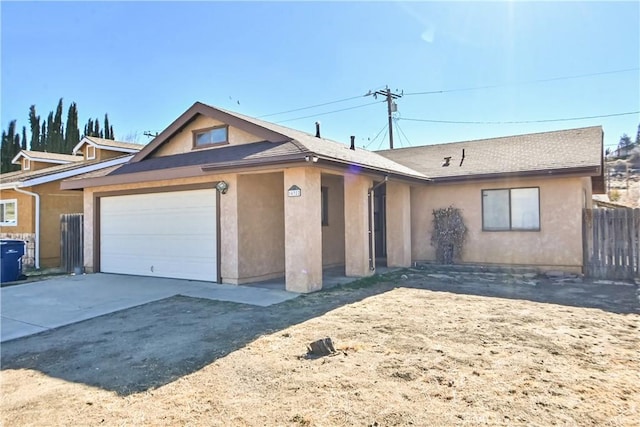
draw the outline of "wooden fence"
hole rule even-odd
[[[82,268],[83,266],[83,214],[62,214],[60,219],[61,223],[61,237],[60,242],[61,252],[61,268],[70,273]]]
[[[640,276],[640,209],[620,208],[616,209],[583,209],[583,240],[584,274],[589,277],[605,279],[614,279],[631,280]]]

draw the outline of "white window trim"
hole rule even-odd
[[[8,221],[2,221],[0,222],[0,226],[17,226],[18,222],[18,206],[17,199],[8,199],[4,200],[0,200],[0,205],[5,205],[13,203],[15,206],[14,210],[15,214],[15,221],[12,222]]]
[[[96,158],[96,148],[93,146],[88,144],[87,147],[87,160],[92,160]]]
[[[23,160],[23,170],[30,170],[31,168],[31,163],[30,159],[29,159],[25,157]]]

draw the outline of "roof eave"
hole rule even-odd
[[[51,174],[28,179],[21,180],[0,184],[0,189],[9,189],[17,187],[30,187],[68,178],[86,173],[95,171],[104,168],[124,163],[130,159],[130,156],[125,156],[107,160],[103,162],[93,164],[79,167],[80,168],[64,171],[56,172]]]
[[[577,167],[557,169],[549,169],[509,172],[505,172],[481,174],[464,175],[443,177],[433,177],[432,180],[435,183],[462,182],[511,178],[547,177],[552,176],[597,176],[602,173],[600,166],[586,166],[584,167]]]

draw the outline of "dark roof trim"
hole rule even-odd
[[[265,128],[209,106],[200,102],[196,102],[165,129],[155,138],[134,156],[131,162],[138,162],[148,157],[164,143],[182,129],[199,115],[216,119],[262,138],[267,141],[272,142],[282,142],[291,141],[290,137]]]
[[[486,180],[510,178],[520,178],[550,176],[565,176],[569,175],[576,176],[598,176],[601,172],[601,168],[596,166],[589,166],[585,167],[580,167],[560,169],[551,169],[524,171],[481,174],[453,176],[443,177],[437,177],[431,178],[434,183],[465,182],[480,180]]]
[[[384,168],[368,166],[323,156],[316,156],[322,161],[322,165],[327,164],[333,165],[335,167],[340,170],[357,168],[379,177],[380,175],[392,177],[396,179],[406,181],[424,184],[433,180],[431,178],[414,176],[409,175],[389,170]]]

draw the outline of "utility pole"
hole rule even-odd
[[[369,91],[368,95],[373,95],[376,100],[378,95],[384,96],[386,97],[388,113],[389,140],[389,145],[390,149],[393,149],[393,118],[392,113],[397,111],[397,106],[393,100],[399,98],[403,96],[403,91],[400,93],[392,93],[388,86],[383,90],[378,90],[374,92]]]

